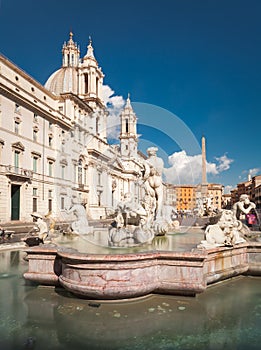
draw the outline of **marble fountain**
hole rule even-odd
[[[204,292],[209,285],[240,275],[261,276],[261,242],[256,239],[250,239],[248,230],[231,210],[223,210],[216,223],[208,226],[205,232],[199,228],[193,227],[189,228],[178,228],[177,222],[172,220],[163,204],[163,196],[162,181],[160,169],[162,165],[160,158],[156,157],[155,149],[151,149],[151,155],[145,165],[144,178],[145,191],[143,200],[139,204],[134,201],[130,194],[126,194],[123,201],[118,204],[115,214],[115,219],[108,228],[94,228],[89,226],[80,204],[69,210],[74,210],[77,217],[73,227],[77,233],[78,245],[76,250],[58,239],[49,244],[45,243],[26,249],[28,263],[28,270],[23,274],[25,279],[44,285],[60,286],[77,296],[89,299],[110,300],[127,299],[151,294],[194,295]],[[181,249],[175,248],[175,240],[178,235],[185,238],[189,237],[190,242]]]

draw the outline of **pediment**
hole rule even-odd
[[[12,144],[12,148],[18,149],[19,150],[24,151],[25,149],[24,145],[19,141],[17,142],[16,142]]]

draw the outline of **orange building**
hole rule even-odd
[[[187,210],[191,211],[196,208],[196,192],[197,186],[193,185],[178,185],[180,186],[175,186],[176,192],[176,208],[178,211],[182,210],[187,211]]]
[[[211,199],[211,204],[212,204],[214,208],[216,208],[220,210],[222,207],[222,199],[224,186],[220,184],[210,183],[208,185],[208,197],[212,198]]]

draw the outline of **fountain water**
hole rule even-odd
[[[8,250],[0,252],[0,347],[7,350],[32,348],[37,349],[87,349],[112,350],[176,349],[256,349],[260,349],[260,324],[261,320],[260,277],[242,276],[214,285],[195,298],[171,295],[161,295],[151,294],[145,297],[119,301],[93,301],[80,298],[76,298],[61,287],[42,287],[21,278],[21,274],[27,270],[27,263],[24,252],[20,250]],[[187,233],[172,236],[176,243],[176,249],[183,251],[195,244],[201,235]],[[74,244],[81,239],[80,235],[74,240]],[[157,237],[161,240],[168,237]]]

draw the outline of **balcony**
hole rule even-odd
[[[90,186],[86,185],[80,183],[75,187],[72,189],[82,192],[84,192],[88,193],[89,191],[89,187]]]
[[[1,165],[0,168],[1,173],[9,177],[10,178],[15,178],[20,180],[21,181],[31,181],[31,180],[33,176],[33,172],[30,170],[13,166],[9,165]]]

